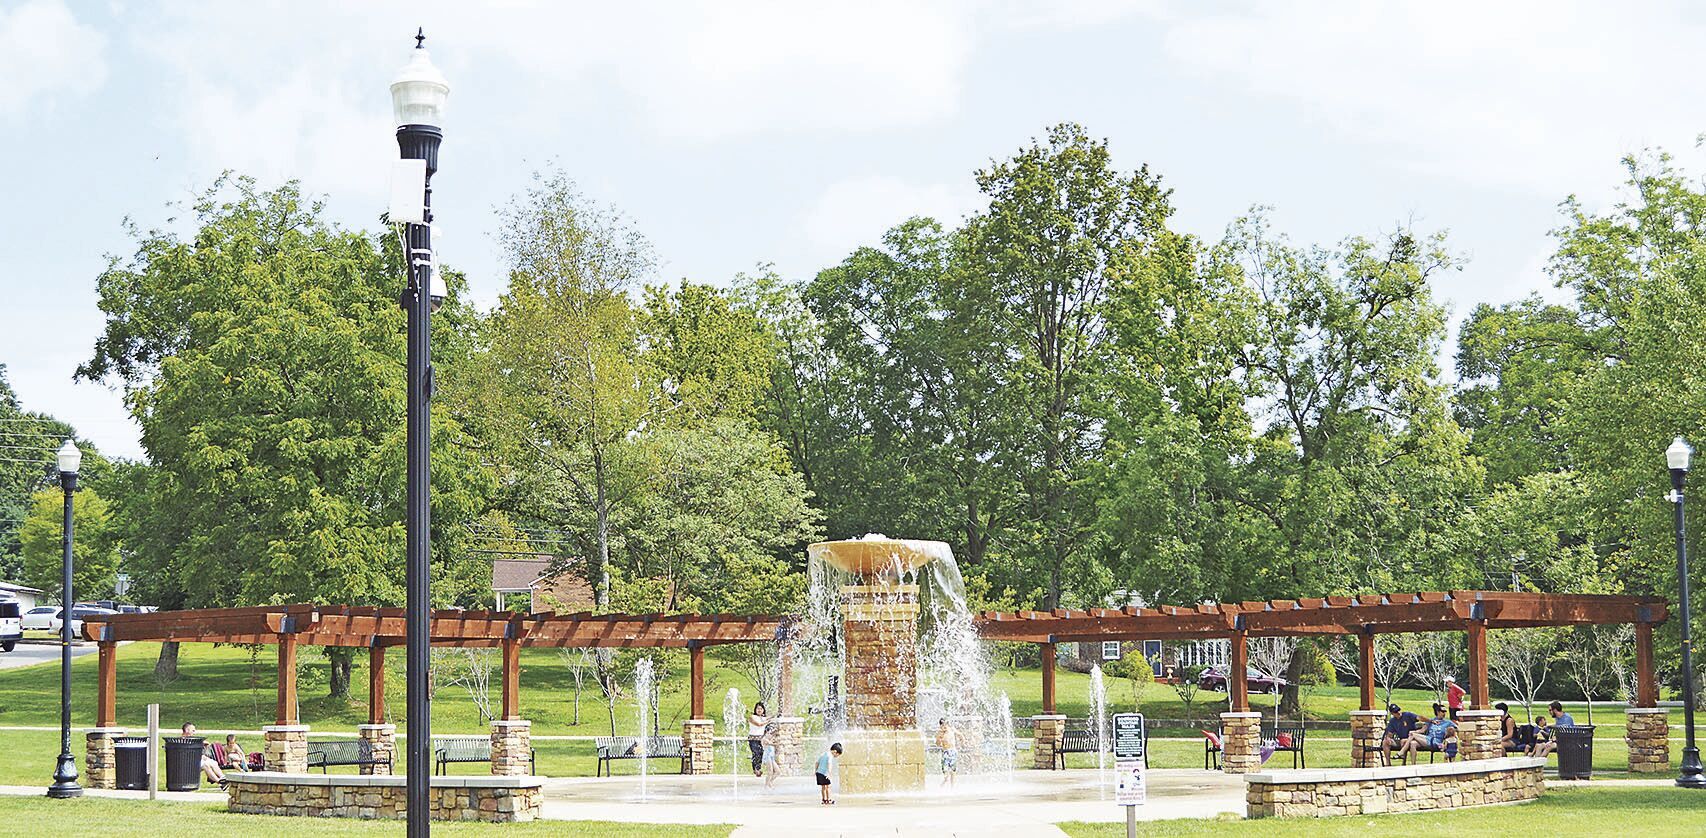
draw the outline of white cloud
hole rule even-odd
[[[980,195],[972,185],[916,184],[885,175],[845,179],[829,186],[803,218],[802,227],[808,242],[823,255],[823,265],[835,261],[857,247],[876,243],[885,231],[912,216],[928,216],[942,222],[945,227],[957,227],[962,218],[981,207]]]
[[[82,94],[96,90],[107,76],[103,53],[105,39],[97,30],[79,23],[61,0],[32,0],[9,10],[0,8],[0,116],[18,113],[35,97],[63,92]]]
[[[1671,4],[1597,4],[1581,2],[1482,3],[1465,0],[1408,5],[1316,1],[1302,4],[1255,4],[1237,14],[1209,15],[1175,22],[1165,36],[1165,52],[1178,65],[1261,95],[1299,102],[1334,134],[1355,144],[1372,144],[1398,164],[1452,178],[1556,193],[1559,184],[1578,180],[1578,172],[1649,144],[1684,145],[1701,126],[1693,55],[1706,32]]]

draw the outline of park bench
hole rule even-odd
[[[371,742],[363,739],[335,740],[309,741],[307,745],[306,764],[307,768],[322,767],[322,773],[329,773],[328,768],[334,766],[358,766],[391,765],[390,757],[378,758],[373,754]]]
[[[647,738],[643,754],[637,737],[594,737],[597,760],[594,776],[609,776],[610,763],[617,760],[638,759],[644,756],[648,759],[680,759],[680,773],[686,773],[688,766],[682,738],[678,736],[654,736]]]
[[[1096,753],[1096,736],[1089,720],[1070,720],[1063,732],[1062,740],[1056,749],[1056,759],[1060,769],[1065,770],[1065,755],[1069,753]],[[1108,730],[1104,743],[1104,751],[1113,752],[1112,730]],[[1146,725],[1143,731],[1144,755],[1144,763],[1147,768],[1147,743],[1148,733]]]
[[[1293,757],[1293,768],[1306,768],[1306,758],[1304,753],[1305,729],[1302,725],[1265,725],[1261,729],[1261,739],[1263,747],[1271,749],[1270,753],[1290,752]],[[1219,769],[1219,759],[1225,734],[1224,725],[1220,725],[1218,737],[1205,736],[1205,770]]]
[[[435,774],[447,774],[448,763],[465,763],[490,762],[492,741],[489,737],[467,736],[437,738],[433,740],[435,763]],[[529,774],[535,774],[536,750],[529,748]]]

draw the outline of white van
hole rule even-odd
[[[10,653],[22,637],[21,618],[21,608],[19,603],[14,600],[0,601],[0,650]]]

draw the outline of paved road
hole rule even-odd
[[[0,653],[0,670],[10,669],[48,662],[57,662],[60,658],[60,646],[44,644],[20,643],[10,653]],[[95,643],[85,643],[72,646],[72,657],[77,657],[98,651]]]

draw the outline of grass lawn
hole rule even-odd
[[[1486,807],[1434,813],[1402,814],[1324,819],[1202,820],[1182,819],[1141,823],[1140,832],[1154,836],[1306,836],[1310,838],[1339,836],[1400,835],[1410,838],[1480,836],[1601,836],[1606,835],[1677,836],[1706,834],[1706,806],[1700,792],[1662,787],[1618,787],[1609,783],[1606,787],[1549,789],[1539,801],[1517,805]],[[1125,824],[1062,823],[1061,828],[1074,838],[1124,838]]]
[[[30,833],[75,836],[150,836],[166,835],[279,836],[285,838],[304,836],[396,836],[402,831],[397,821],[365,821],[335,818],[276,817],[227,813],[220,804],[171,803],[90,798],[62,801],[31,797],[0,796],[0,822],[29,827]],[[705,838],[728,836],[734,827],[726,825],[657,825],[580,821],[543,821],[521,824],[436,823],[432,829],[434,834],[478,836],[607,836],[611,838],[639,838],[643,836],[681,836]]]

